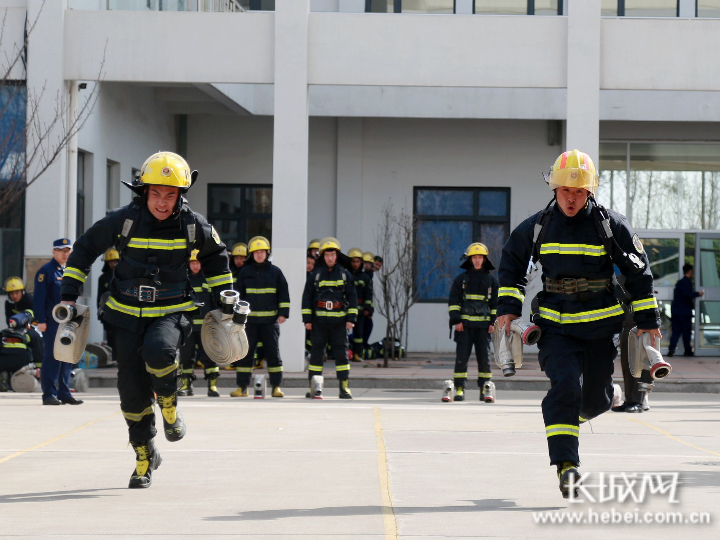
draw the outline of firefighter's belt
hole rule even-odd
[[[341,309],[343,308],[343,303],[341,302],[323,301],[318,301],[317,303],[317,307],[319,307],[329,311]]]
[[[544,288],[546,292],[555,293],[559,293],[569,295],[588,292],[592,293],[603,292],[612,292],[612,279],[609,278],[605,279],[589,280],[585,278],[563,278],[556,280],[546,276]]]
[[[118,291],[122,295],[134,298],[141,302],[148,302],[153,303],[159,300],[165,300],[181,298],[185,296],[184,286],[182,290],[175,289],[159,288],[153,286],[141,285],[138,287],[130,287],[122,289]]]

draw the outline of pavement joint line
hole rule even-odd
[[[674,436],[668,432],[662,429],[642,421],[632,418],[625,418],[628,420],[642,425],[652,429],[679,443],[690,447],[716,456],[720,456],[720,453],[694,445],[685,441]]]
[[[387,452],[383,433],[380,408],[373,406],[374,420],[374,427],[377,444],[377,456],[380,487],[385,537],[386,540],[399,540],[399,534],[397,520],[392,500],[390,481],[387,460]]]
[[[1,464],[24,454],[51,444],[78,432],[94,424],[117,415],[120,411],[92,420],[64,434],[55,437],[49,440],[19,451],[0,459],[0,464]]]

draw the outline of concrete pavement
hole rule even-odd
[[[115,390],[93,389],[82,406],[42,407],[39,395],[0,393],[0,538],[293,538],[431,539],[440,538],[607,538],[615,534],[636,539],[717,538],[720,502],[720,400],[713,394],[654,394],[650,412],[637,415],[608,413],[581,427],[582,472],[681,472],[680,504],[669,504],[661,494],[642,504],[569,504],[558,492],[554,468],[549,467],[540,404],[543,392],[500,392],[498,404],[479,404],[477,391],[470,391],[468,402],[443,404],[436,390],[356,390],[353,402],[338,401],[333,389],[323,401],[304,400],[302,389],[289,389],[285,399],[182,398],[180,405],[188,424],[188,436],[177,444],[158,439],[163,461],[149,490],[125,489],[134,462]],[[710,525],[537,525],[538,512],[566,512],[571,511],[670,511],[710,513]]]

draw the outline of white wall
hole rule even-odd
[[[15,58],[20,47],[22,47],[24,36],[24,26],[26,14],[26,0],[0,0],[0,21],[4,21],[4,34],[0,43],[0,72],[4,75],[10,63]],[[22,60],[19,60],[7,77],[10,80],[20,80],[25,78],[25,72]]]

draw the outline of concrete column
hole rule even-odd
[[[301,318],[301,301],[306,277],[305,256],[307,240],[308,177],[309,128],[308,107],[308,23],[309,0],[296,0],[292,2],[277,2],[275,21],[274,139],[273,144],[273,251],[274,263],[281,268],[288,282],[291,301],[290,319],[281,327],[280,352],[287,371],[298,372],[304,370],[304,329]]]
[[[580,2],[573,2],[567,18],[568,27],[567,94],[567,116],[566,149],[576,148],[590,155],[597,165],[599,158],[599,111],[600,77],[601,0],[584,0]]]
[[[679,14],[679,18],[695,18],[696,8],[696,0],[678,0]]]
[[[35,123],[44,126],[51,125],[58,114],[65,110],[68,99],[67,85],[64,80],[64,15],[68,0],[58,0],[46,2],[41,13],[42,0],[28,0],[28,21],[33,21],[39,16],[38,23],[29,37],[27,75],[28,103],[28,118],[34,111],[33,101],[38,99]],[[52,241],[67,234],[66,206],[67,200],[67,151],[62,151],[58,157],[36,181],[28,187],[26,195],[25,242],[25,257],[51,257]],[[61,118],[43,143],[46,151],[51,152],[63,135],[62,125],[67,118]],[[30,166],[29,176],[33,176],[44,164],[37,158]],[[34,129],[30,128],[28,146],[33,146]],[[31,280],[35,276],[26,276]]]
[[[473,0],[455,0],[455,14],[473,14]]]
[[[362,122],[362,118],[338,118],[337,148],[337,204],[336,233],[342,244],[345,254],[352,246],[367,250],[363,243],[362,232],[363,228],[358,225],[362,223]]]

